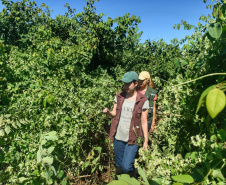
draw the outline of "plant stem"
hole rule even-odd
[[[210,73],[212,74],[205,75],[195,79],[182,83],[172,86],[175,87],[181,85],[183,85],[191,82],[196,81],[209,76],[220,75],[226,75],[226,73]]]
[[[208,177],[218,165],[222,162],[224,161],[219,161],[208,173],[204,178],[204,180],[208,178]]]

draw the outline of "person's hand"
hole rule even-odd
[[[148,148],[148,143],[146,142],[144,142],[143,147],[146,151]]]
[[[104,108],[102,112],[105,114],[109,114],[110,112],[108,108],[105,108],[105,110]]]
[[[155,122],[153,122],[151,126],[150,133],[154,132]]]

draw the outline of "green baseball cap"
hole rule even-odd
[[[125,73],[123,77],[120,81],[127,83],[129,83],[135,80],[136,81],[138,81],[138,74],[137,73],[133,71],[128,71],[130,72]]]

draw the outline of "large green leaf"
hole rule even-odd
[[[123,181],[127,183],[127,185],[140,185],[139,180],[138,182],[135,178],[131,178],[129,175],[125,174],[121,174],[123,175],[119,175],[117,176],[120,181]]]
[[[149,185],[149,183],[145,174],[144,170],[141,168],[140,169],[139,167],[138,172],[142,178],[143,178],[144,182],[145,185]]]
[[[224,109],[226,101],[225,99],[225,95],[224,92],[219,89],[215,88],[216,89],[212,89],[207,95],[206,100],[206,106],[209,113],[212,118],[214,118]]]
[[[175,181],[183,183],[193,183],[194,181],[193,177],[189,175],[178,175],[176,176],[172,176],[171,178]]]
[[[218,85],[213,85],[209,87],[202,93],[198,103],[197,110],[196,108],[196,113],[197,113],[204,101],[204,99],[210,90],[211,90]]]
[[[209,25],[209,33],[211,37],[216,39],[220,37],[222,33],[222,27],[220,23],[213,23]]]

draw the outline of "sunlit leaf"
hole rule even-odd
[[[178,175],[176,176],[172,176],[171,178],[175,181],[183,183],[193,183],[194,181],[193,177],[189,175]]]
[[[210,90],[211,90],[218,85],[213,85],[209,87],[202,93],[198,103],[197,110],[196,108],[196,113],[197,113],[204,101],[204,99]]]
[[[51,165],[53,162],[53,158],[51,157],[46,157],[42,159],[42,162],[45,164]]]
[[[114,181],[108,184],[109,185],[127,185],[129,184],[124,181],[120,180],[114,180]]]
[[[9,134],[11,130],[10,126],[8,124],[5,128],[6,135],[7,134]]]
[[[18,181],[19,179],[19,183],[23,183],[25,181],[29,179],[24,177],[19,177]]]
[[[135,178],[131,178],[129,175],[125,174],[121,174],[123,175],[119,175],[117,176],[120,181],[125,181],[127,184],[132,185],[140,185],[139,180],[138,182]]]
[[[224,176],[222,174],[221,170],[219,169],[215,170],[213,170],[213,174],[212,172],[214,178],[219,178],[223,180],[225,180]]]
[[[50,169],[53,171],[54,175],[57,175],[56,171],[54,166],[50,166]]]
[[[226,100],[225,101],[225,96],[224,92],[219,89],[215,88],[216,89],[212,89],[207,95],[206,100],[206,106],[209,113],[212,118],[214,118],[224,109]]]
[[[102,147],[96,147],[95,149],[100,153],[101,153]]]
[[[53,151],[55,147],[49,147],[47,150],[47,151],[50,155]]]
[[[220,23],[213,23],[209,25],[209,33],[211,37],[216,39],[220,37],[222,32],[222,27]]]
[[[41,141],[41,145],[45,145],[47,142],[48,141],[44,139]]]
[[[58,139],[56,132],[57,131],[52,131],[46,134],[45,135],[45,139],[48,140],[52,140],[53,141]]]
[[[38,150],[37,155],[37,163],[41,162],[42,158],[41,155],[40,150]]]
[[[2,137],[6,134],[5,133],[3,129],[0,129],[0,137]]]

